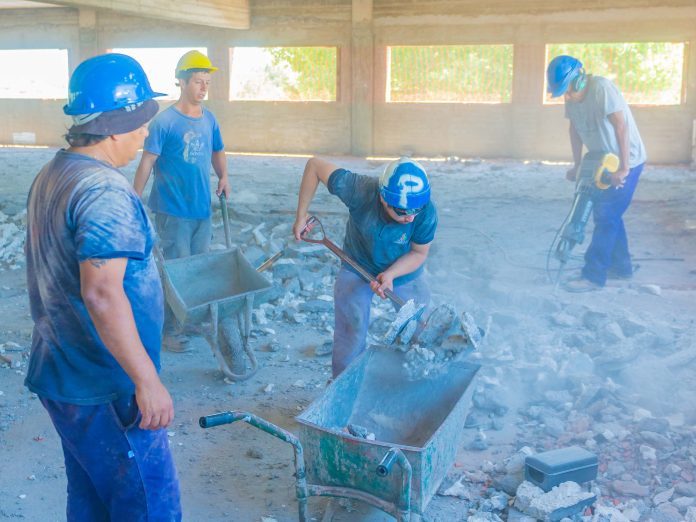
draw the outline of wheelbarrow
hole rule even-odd
[[[259,273],[272,264],[282,253],[277,254],[255,269],[250,264],[240,250],[231,246],[226,198],[220,197],[227,249],[165,261],[159,250],[156,255],[160,270],[166,300],[179,324],[210,322],[211,328],[205,336],[224,375],[233,381],[247,380],[258,371],[258,363],[249,342],[252,308],[264,301],[266,291],[271,288],[271,283]],[[250,361],[250,369],[246,371],[245,352]]]
[[[238,421],[244,421],[292,445],[294,450],[296,486],[300,522],[308,520],[307,501],[310,496],[342,497],[364,501],[392,515],[399,521],[419,521],[454,460],[464,433],[463,427],[473,389],[471,384],[480,366],[464,361],[452,362],[446,372],[433,377],[412,378],[404,367],[404,354],[387,346],[375,346],[365,351],[297,418],[300,432],[297,436],[249,412],[231,411],[200,417],[200,427],[208,428]],[[364,432],[375,435],[372,441],[345,430],[351,426],[360,426]]]

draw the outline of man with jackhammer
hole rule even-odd
[[[34,179],[28,198],[26,252],[29,299],[34,326],[30,358],[25,384],[36,394],[48,412],[62,442],[67,480],[67,520],[71,522],[96,521],[181,521],[180,493],[166,429],[174,417],[172,398],[158,376],[163,312],[162,288],[152,253],[155,235],[143,205],[120,169],[134,159],[148,134],[147,124],[159,108],[145,73],[137,61],[123,54],[106,54],[83,61],[71,75],[66,113],[74,120],[65,137],[70,147],[59,151]]]
[[[605,286],[607,278],[627,279],[632,277],[633,271],[626,233],[622,217],[630,204],[646,160],[646,152],[631,111],[619,90],[611,81],[603,77],[587,74],[579,60],[568,55],[559,55],[550,62],[547,69],[547,88],[552,97],[564,96],[566,117],[570,120],[569,132],[574,164],[566,176],[568,180],[575,181],[582,158],[583,145],[591,152],[612,153],[618,156],[620,163],[617,171],[611,175],[611,188],[597,192],[593,200],[594,229],[591,242],[585,254],[585,264],[579,278],[567,282],[565,287],[568,291],[577,292],[591,291]]]
[[[191,51],[184,54],[178,62],[175,73],[180,89],[180,96],[177,102],[156,116],[149,128],[150,132],[134,180],[135,191],[141,196],[154,167],[155,176],[148,203],[155,215],[155,223],[161,243],[162,253],[166,259],[183,257],[208,252],[212,235],[211,215],[210,164],[219,178],[216,193],[219,197],[223,192],[228,199],[230,194],[225,152],[219,125],[214,115],[203,106],[213,72],[217,71],[207,56],[197,51]]]
[[[333,378],[338,376],[352,360],[365,350],[372,296],[376,294],[385,299],[385,289],[392,290],[405,301],[412,299],[417,303],[427,305],[430,300],[430,290],[423,274],[423,267],[436,231],[438,220],[435,206],[430,198],[430,184],[423,166],[405,157],[389,163],[380,178],[356,174],[317,157],[309,159],[305,167],[300,187],[293,235],[299,240],[307,224],[309,206],[321,182],[348,207],[349,214],[343,248],[348,255],[377,278],[378,282],[368,283],[346,264],[342,265],[335,282],[334,291],[335,322],[332,361]]]

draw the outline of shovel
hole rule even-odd
[[[393,344],[397,337],[403,333],[401,342],[408,342],[418,326],[424,326],[420,320],[425,309],[425,305],[416,304],[413,300],[405,301],[389,289],[385,289],[384,293],[399,309],[397,316],[384,337],[384,342],[389,345]],[[302,240],[310,243],[321,244],[325,246],[343,261],[353,268],[366,282],[379,282],[376,277],[368,272],[327,237],[322,224],[315,216],[310,216],[300,236]],[[316,224],[320,227],[321,233],[321,238],[310,238],[309,234]]]

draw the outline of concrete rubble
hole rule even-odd
[[[467,346],[464,356],[483,366],[472,389],[471,406],[463,423],[465,439],[455,463],[431,504],[430,513],[452,506],[436,521],[499,520],[531,522],[535,518],[516,504],[526,456],[574,444],[599,455],[598,477],[584,493],[596,496],[594,505],[568,517],[572,522],[696,522],[696,433],[694,403],[696,351],[692,291],[673,289],[681,280],[670,279],[670,266],[661,265],[652,281],[649,263],[643,261],[639,281],[608,289],[591,296],[552,296],[542,272],[517,270],[474,241],[461,248],[462,239],[475,233],[457,228],[463,211],[470,226],[480,216],[482,230],[490,230],[489,215],[461,209],[453,195],[443,194],[438,209],[443,219],[442,233],[425,269],[433,288],[433,302],[451,304],[460,321],[464,310],[481,323],[486,334],[478,350],[471,349],[461,332],[433,332],[434,341],[407,347],[415,368],[423,369],[441,357],[456,356],[451,347]],[[225,385],[206,344],[195,354],[163,354],[163,367],[177,406],[176,437],[171,439],[180,463],[194,471],[185,478],[188,490],[205,485],[216,500],[228,497],[234,501],[219,510],[238,520],[235,503],[258,504],[252,521],[264,516],[282,521],[296,515],[290,476],[287,449],[266,446],[264,433],[254,440],[236,436],[242,428],[203,432],[191,427],[199,414],[242,407],[292,427],[292,418],[321,393],[330,377],[333,330],[333,285],[340,263],[325,247],[294,241],[290,236],[292,213],[262,213],[233,203],[232,239],[254,267],[281,249],[284,256],[263,274],[273,285],[264,302],[253,311],[251,341],[262,367],[256,380]],[[0,199],[0,313],[9,318],[0,332],[0,445],[10,443],[0,462],[15,477],[36,476],[30,481],[5,480],[0,486],[0,502],[8,516],[19,517],[40,495],[25,484],[50,484],[58,518],[63,511],[63,470],[50,462],[61,463],[60,449],[47,428],[36,428],[48,424],[39,402],[22,388],[32,332],[21,275],[25,229],[21,203],[7,208]],[[549,230],[548,215],[533,217],[539,206],[516,198],[521,190],[530,199],[547,186],[550,172],[561,180],[565,167],[483,162],[466,166],[467,185],[474,196],[498,191],[500,210],[526,203],[522,223],[500,240],[511,258],[536,264],[541,245],[529,238],[529,230]],[[643,197],[667,205],[659,194],[693,193],[680,176],[657,170],[646,175]],[[396,314],[391,303],[375,297],[367,343],[379,345]],[[318,211],[328,236],[338,241],[344,234],[345,218],[327,195]],[[279,208],[292,210],[297,194],[279,196],[276,180],[269,180],[265,197],[287,198]],[[252,472],[240,466],[241,480],[231,475],[237,463],[216,462],[237,454],[254,465]],[[544,196],[561,217],[567,202],[559,203],[560,182]],[[21,468],[15,454],[28,444],[30,469]],[[520,172],[534,181],[535,193],[515,183]],[[448,176],[433,162],[434,180],[447,187]],[[665,240],[692,245],[693,236],[669,235]],[[216,249],[225,246],[216,211]],[[187,500],[194,506],[211,505],[210,496]],[[262,448],[264,458],[244,457],[249,448]],[[637,244],[636,255],[652,255],[645,244]],[[336,520],[350,520],[351,513],[342,508]],[[15,507],[19,495],[27,494],[23,507]],[[20,427],[27,436],[29,441],[17,439]],[[636,212],[630,218],[646,223]]]
[[[0,210],[0,266],[14,270],[21,268],[24,263],[24,243],[26,235],[26,209],[25,209],[13,215],[8,215]]]

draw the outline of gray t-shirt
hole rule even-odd
[[[589,152],[611,152],[619,156],[619,148],[614,128],[607,117],[611,114],[622,110],[624,116],[629,136],[629,169],[646,162],[646,152],[635,121],[628,105],[616,86],[608,79],[597,76],[589,76],[588,81],[588,91],[582,102],[565,102],[565,116],[571,121]]]
[[[343,249],[360,265],[375,276],[385,270],[411,249],[411,243],[423,245],[433,241],[438,221],[434,204],[430,201],[411,223],[401,224],[392,220],[385,211],[379,199],[379,180],[374,177],[356,174],[344,169],[336,169],[329,178],[327,186],[330,193],[339,197],[349,210],[349,215]],[[417,270],[393,280],[395,285],[400,285],[413,280],[423,272],[423,264]],[[343,264],[347,269],[352,270],[350,266]]]

